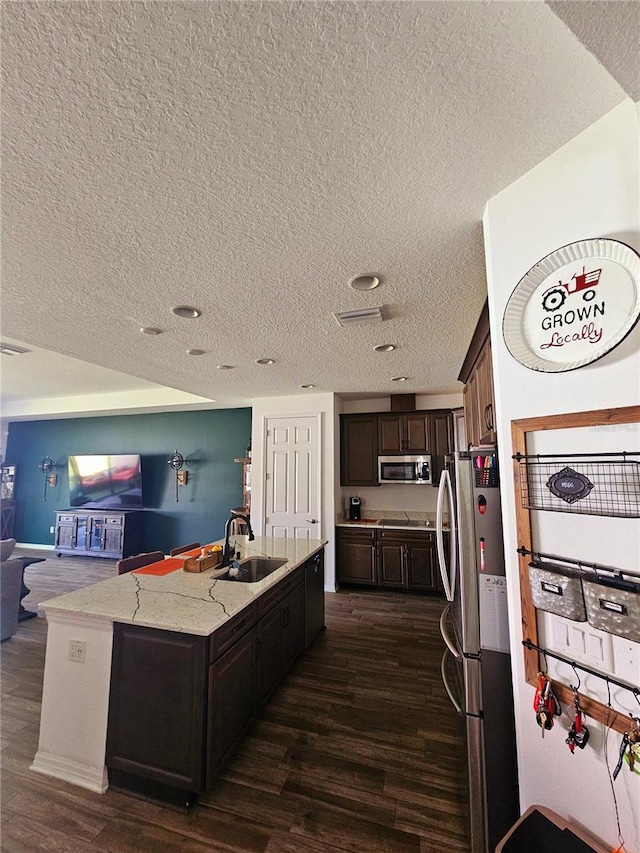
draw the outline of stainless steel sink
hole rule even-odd
[[[420,520],[394,519],[383,519],[378,523],[382,526],[391,526],[414,527],[424,528],[428,527],[427,522]]]
[[[257,556],[255,557],[249,557],[239,562],[239,574],[235,576],[229,576],[228,571],[216,579],[239,583],[255,583],[262,580],[270,574],[285,564],[288,559],[261,557]]]

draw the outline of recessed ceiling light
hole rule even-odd
[[[374,351],[381,353],[389,352],[395,350],[396,346],[392,344],[385,344],[383,345],[378,345],[374,347]]]
[[[407,381],[408,377],[404,376],[398,376],[400,377],[395,377],[390,381],[399,382],[403,382]]]
[[[299,387],[303,389],[311,389],[316,387],[315,384],[301,384]]]
[[[219,364],[218,366],[217,364],[217,369],[222,370],[229,370],[233,369],[233,365],[223,364]]]
[[[174,314],[179,317],[189,319],[194,319],[201,316],[201,311],[195,308],[190,306],[181,305],[175,307],[171,309]]]
[[[0,343],[0,353],[13,356],[22,354],[30,352],[30,350],[16,346],[3,343]]]
[[[205,351],[200,349],[189,349],[188,351],[187,349],[187,354],[194,356],[199,356],[205,354]]]
[[[142,334],[153,336],[159,335],[163,332],[159,328],[151,327],[143,327],[139,329]]]
[[[366,274],[360,274],[353,277],[349,280],[349,286],[353,289],[359,291],[369,291],[374,289],[380,285],[381,281],[380,277],[375,274],[368,273]]]
[[[275,363],[275,360],[270,358],[262,358],[256,360],[256,363],[262,365],[271,365]]]

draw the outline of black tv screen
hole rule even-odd
[[[140,459],[139,454],[122,454],[118,455],[76,455],[68,457],[68,465],[70,500],[71,507],[82,507],[92,509],[143,509],[142,496]]]

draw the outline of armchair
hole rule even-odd
[[[11,558],[16,539],[7,539],[0,542],[0,640],[4,641],[14,635],[17,630],[22,584],[23,558]]]

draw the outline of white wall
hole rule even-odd
[[[336,402],[333,394],[311,394],[286,397],[260,398],[254,401],[252,412],[252,502],[251,510],[252,525],[256,534],[261,534],[264,520],[265,442],[265,422],[267,418],[278,416],[299,416],[320,413],[321,417],[320,429],[321,433],[320,449],[321,471],[321,538],[328,541],[325,550],[325,590],[335,591],[335,478],[336,416],[335,412]]]
[[[508,353],[502,338],[502,317],[510,294],[523,275],[541,258],[563,245],[585,238],[604,237],[620,240],[640,251],[638,111],[629,99],[487,203],[484,222],[501,470],[511,471],[510,422],[514,419],[633,405],[640,403],[640,323],[620,346],[600,360],[578,370],[554,374],[534,372],[522,366]],[[542,739],[532,708],[534,689],[524,682],[520,606],[516,553],[515,496],[510,476],[503,480],[503,502],[511,626],[511,635],[522,810],[535,803],[543,804],[578,823],[613,848],[619,844],[614,801],[604,756],[604,743],[608,742],[609,764],[615,766],[621,737],[612,731],[607,738],[603,726],[587,720],[594,742],[572,756],[565,744],[566,725],[565,721]],[[618,777],[614,786],[626,851],[640,851],[640,778],[626,769]],[[625,531],[637,542],[638,519],[625,519]],[[600,543],[623,523],[618,520],[599,530]],[[632,564],[638,569],[638,554]],[[589,552],[575,555],[586,559]]]

